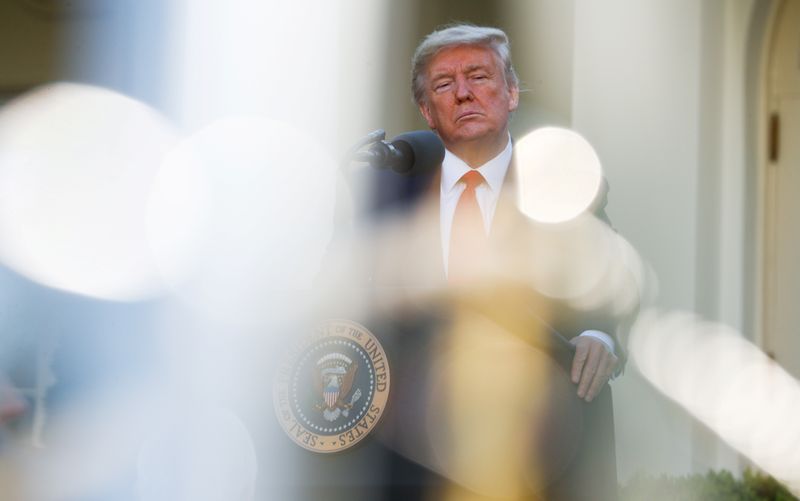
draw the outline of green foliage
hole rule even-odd
[[[705,474],[696,474],[684,476],[657,476],[637,474],[624,486],[620,489],[620,501],[800,501],[785,487],[773,478],[747,469],[740,480],[727,471],[710,471]]]

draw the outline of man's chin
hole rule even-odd
[[[459,144],[464,143],[473,143],[485,141],[491,141],[495,140],[499,133],[480,124],[467,124],[467,126],[461,128],[452,134],[449,140],[445,139],[445,143]]]

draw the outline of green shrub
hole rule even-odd
[[[710,471],[705,474],[695,474],[684,476],[674,476],[637,474],[624,486],[620,489],[620,501],[793,501],[800,501],[785,487],[773,478],[747,469],[740,480],[727,471]]]

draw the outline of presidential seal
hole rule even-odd
[[[331,320],[318,327],[310,338],[286,359],[279,369],[274,386],[273,398],[278,420],[286,433],[299,446],[318,453],[331,453],[348,449],[366,437],[376,426],[386,406],[390,387],[390,372],[385,352],[375,336],[364,327],[354,322],[343,320]]]

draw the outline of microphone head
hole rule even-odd
[[[392,165],[392,169],[396,172],[407,175],[414,175],[429,171],[442,164],[445,153],[445,148],[440,138],[434,132],[421,130],[408,132],[398,135],[390,143],[401,152],[400,158]]]

